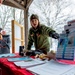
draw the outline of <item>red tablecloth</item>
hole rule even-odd
[[[75,61],[71,60],[56,60],[60,63],[67,64],[75,65]]]
[[[6,59],[8,58],[0,58],[0,72],[2,72],[2,75],[34,75],[25,69],[23,68],[21,68],[17,66],[12,62],[10,62]],[[1,75],[1,74],[0,73],[0,75]]]
[[[34,75],[32,73],[28,71],[24,68],[19,67],[14,64],[13,62],[10,62],[6,59],[8,58],[0,58],[0,75],[1,75],[1,71],[2,73],[2,75]],[[58,60],[58,62],[67,64],[71,64],[75,65],[75,61],[63,60]],[[15,57],[20,57],[17,53]]]

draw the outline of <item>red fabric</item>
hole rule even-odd
[[[75,65],[75,61],[71,60],[56,60],[60,63],[68,64]]]
[[[2,75],[34,75],[25,69],[23,68],[21,68],[17,66],[12,62],[10,62],[6,59],[8,58],[0,58],[0,67],[2,70]]]
[[[33,75],[33,74],[26,70],[27,69],[21,68],[19,67],[14,64],[13,62],[10,62],[6,59],[8,58],[0,58],[0,68],[1,72],[0,70],[1,73],[2,70],[2,75]],[[71,64],[75,65],[75,61],[67,60],[58,60],[59,63]],[[20,57],[17,53],[15,57]],[[31,57],[34,58],[34,56]],[[1,75],[1,74],[0,74],[0,75]]]
[[[0,4],[2,4],[3,0],[0,0]]]

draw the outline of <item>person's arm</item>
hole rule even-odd
[[[43,33],[53,38],[58,39],[59,38],[59,34],[57,33],[56,32],[56,31],[51,28],[47,27],[48,26],[43,26]]]
[[[28,44],[26,48],[23,49],[24,55],[25,56],[27,55],[27,51],[28,53],[30,49],[31,51],[31,46],[33,45],[33,41],[30,33],[30,29],[29,31],[28,40]]]
[[[55,39],[59,39],[59,34],[55,32],[51,32],[49,33],[50,37],[51,37]]]
[[[33,41],[30,33],[30,29],[29,31],[28,40],[27,50],[30,50],[32,45],[33,45]]]

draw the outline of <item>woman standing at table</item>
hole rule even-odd
[[[5,33],[7,32],[1,29],[3,28],[0,28],[0,37],[1,35],[0,42],[0,54],[3,54],[10,53],[10,36]]]

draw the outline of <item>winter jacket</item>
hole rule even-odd
[[[2,35],[3,39],[1,40],[0,41],[0,54],[3,54],[10,53],[10,36],[8,35]]]
[[[55,32],[55,31],[51,29],[51,28],[41,24],[42,25],[38,25],[40,26],[36,29],[35,29],[31,27],[29,31],[28,42],[28,44],[27,49],[30,50],[31,50],[31,46],[33,45],[33,42],[36,50],[41,50],[45,53],[47,53],[50,49],[50,41],[49,43],[50,32]]]

